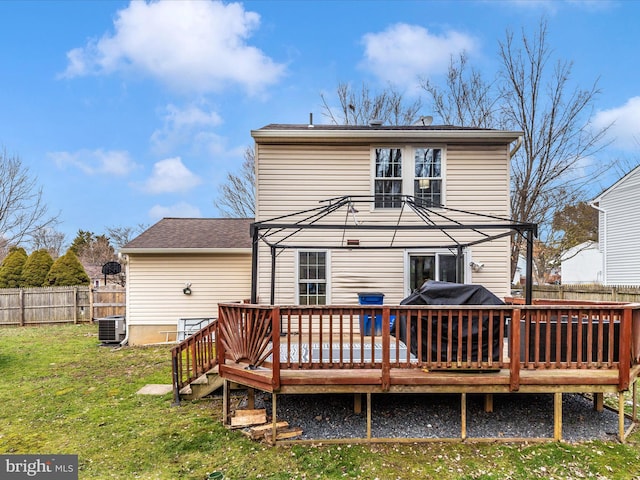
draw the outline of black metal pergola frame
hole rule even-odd
[[[258,262],[258,246],[261,241],[270,247],[271,255],[271,278],[270,303],[274,305],[276,260],[278,251],[286,249],[357,249],[361,250],[412,249],[435,248],[456,250],[456,281],[461,282],[464,266],[463,250],[466,248],[515,234],[523,235],[527,243],[525,301],[531,305],[532,293],[533,238],[537,235],[537,224],[517,221],[497,216],[466,211],[433,204],[422,199],[404,195],[394,195],[383,200],[395,208],[400,206],[399,214],[395,224],[385,223],[359,223],[356,218],[357,210],[356,205],[364,203],[370,205],[381,199],[371,196],[341,196],[320,201],[320,206],[262,221],[251,223],[252,249],[252,268],[251,303],[257,303]],[[352,230],[369,231],[392,231],[393,235],[388,245],[363,246],[345,243],[345,233]],[[396,234],[401,231],[440,231],[449,243],[427,244],[415,245],[395,244]],[[339,244],[333,245],[327,242],[319,245],[306,244],[297,244],[292,241],[298,233],[305,230],[342,231],[342,236]],[[455,237],[456,232],[473,232],[480,237],[472,241],[459,242]],[[402,218],[408,208],[423,223],[401,224]],[[345,212],[344,221],[340,223],[327,222],[328,218],[342,210]],[[351,215],[353,222],[348,221]],[[462,217],[468,220],[463,222]]]

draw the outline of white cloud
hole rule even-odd
[[[204,143],[208,144],[211,142],[219,143],[218,136],[211,132],[210,129],[222,124],[222,119],[215,111],[207,111],[195,105],[190,105],[183,109],[171,104],[168,104],[163,119],[163,126],[152,134],[151,138],[151,142],[155,151],[162,154],[168,153],[177,147],[185,144]]]
[[[640,95],[629,99],[625,104],[620,107],[600,111],[594,116],[593,123],[594,127],[598,129],[604,128],[611,125],[608,135],[614,139],[614,145],[623,150],[633,150],[637,151],[640,145]]]
[[[149,217],[154,220],[158,220],[167,217],[190,218],[199,218],[203,216],[198,208],[185,202],[181,202],[170,206],[154,205],[149,212]]]
[[[246,43],[250,36],[259,27],[260,17],[256,12],[245,11],[240,3],[225,4],[218,1],[206,0],[160,1],[156,2],[132,1],[129,6],[117,12],[114,22],[114,34],[106,34],[98,40],[89,41],[84,47],[72,49],[67,53],[68,65],[62,76],[69,78],[91,74],[106,74],[129,70],[143,73],[179,90],[204,92],[217,91],[231,84],[240,84],[250,92],[255,93],[278,81],[284,73],[284,65],[276,63],[259,49]]]
[[[150,178],[144,183],[143,188],[144,192],[155,194],[166,193],[185,192],[198,185],[203,181],[200,178],[189,170],[183,163],[180,157],[176,157],[160,161],[154,164],[152,173]]]
[[[75,152],[52,152],[47,155],[53,159],[59,168],[76,168],[88,175],[95,175],[102,174],[118,176],[126,176],[135,169],[139,167],[130,157],[127,151],[106,151],[98,149],[93,151],[87,150],[82,150]]]
[[[418,76],[427,77],[434,74],[444,73],[448,67],[452,55],[457,55],[463,51],[472,52],[475,48],[476,41],[469,35],[451,30],[441,35],[434,35],[424,28],[419,26],[398,23],[379,33],[370,33],[363,36],[363,42],[365,46],[365,59],[362,65],[372,72],[383,81],[407,87],[415,87],[418,82]]]

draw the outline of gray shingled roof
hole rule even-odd
[[[255,219],[239,218],[164,218],[123,247],[122,252],[132,249],[198,249],[251,248],[250,225]]]

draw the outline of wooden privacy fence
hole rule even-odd
[[[584,284],[580,285],[533,285],[533,297],[542,299],[565,300],[596,301],[603,301],[640,303],[640,286],[619,285],[613,286],[607,286],[595,284]]]
[[[51,287],[16,289],[0,289],[0,326],[29,326],[62,323],[76,323],[89,322],[96,318],[112,315],[125,315],[125,289],[121,287],[114,288],[110,287],[93,289],[88,286],[72,286],[70,287]]]

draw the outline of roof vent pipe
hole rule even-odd
[[[309,117],[309,121],[308,128],[314,128],[313,121],[313,114],[314,113],[310,112]]]
[[[383,125],[383,121],[379,119],[371,119],[369,122],[369,126],[376,127],[381,126]]]

